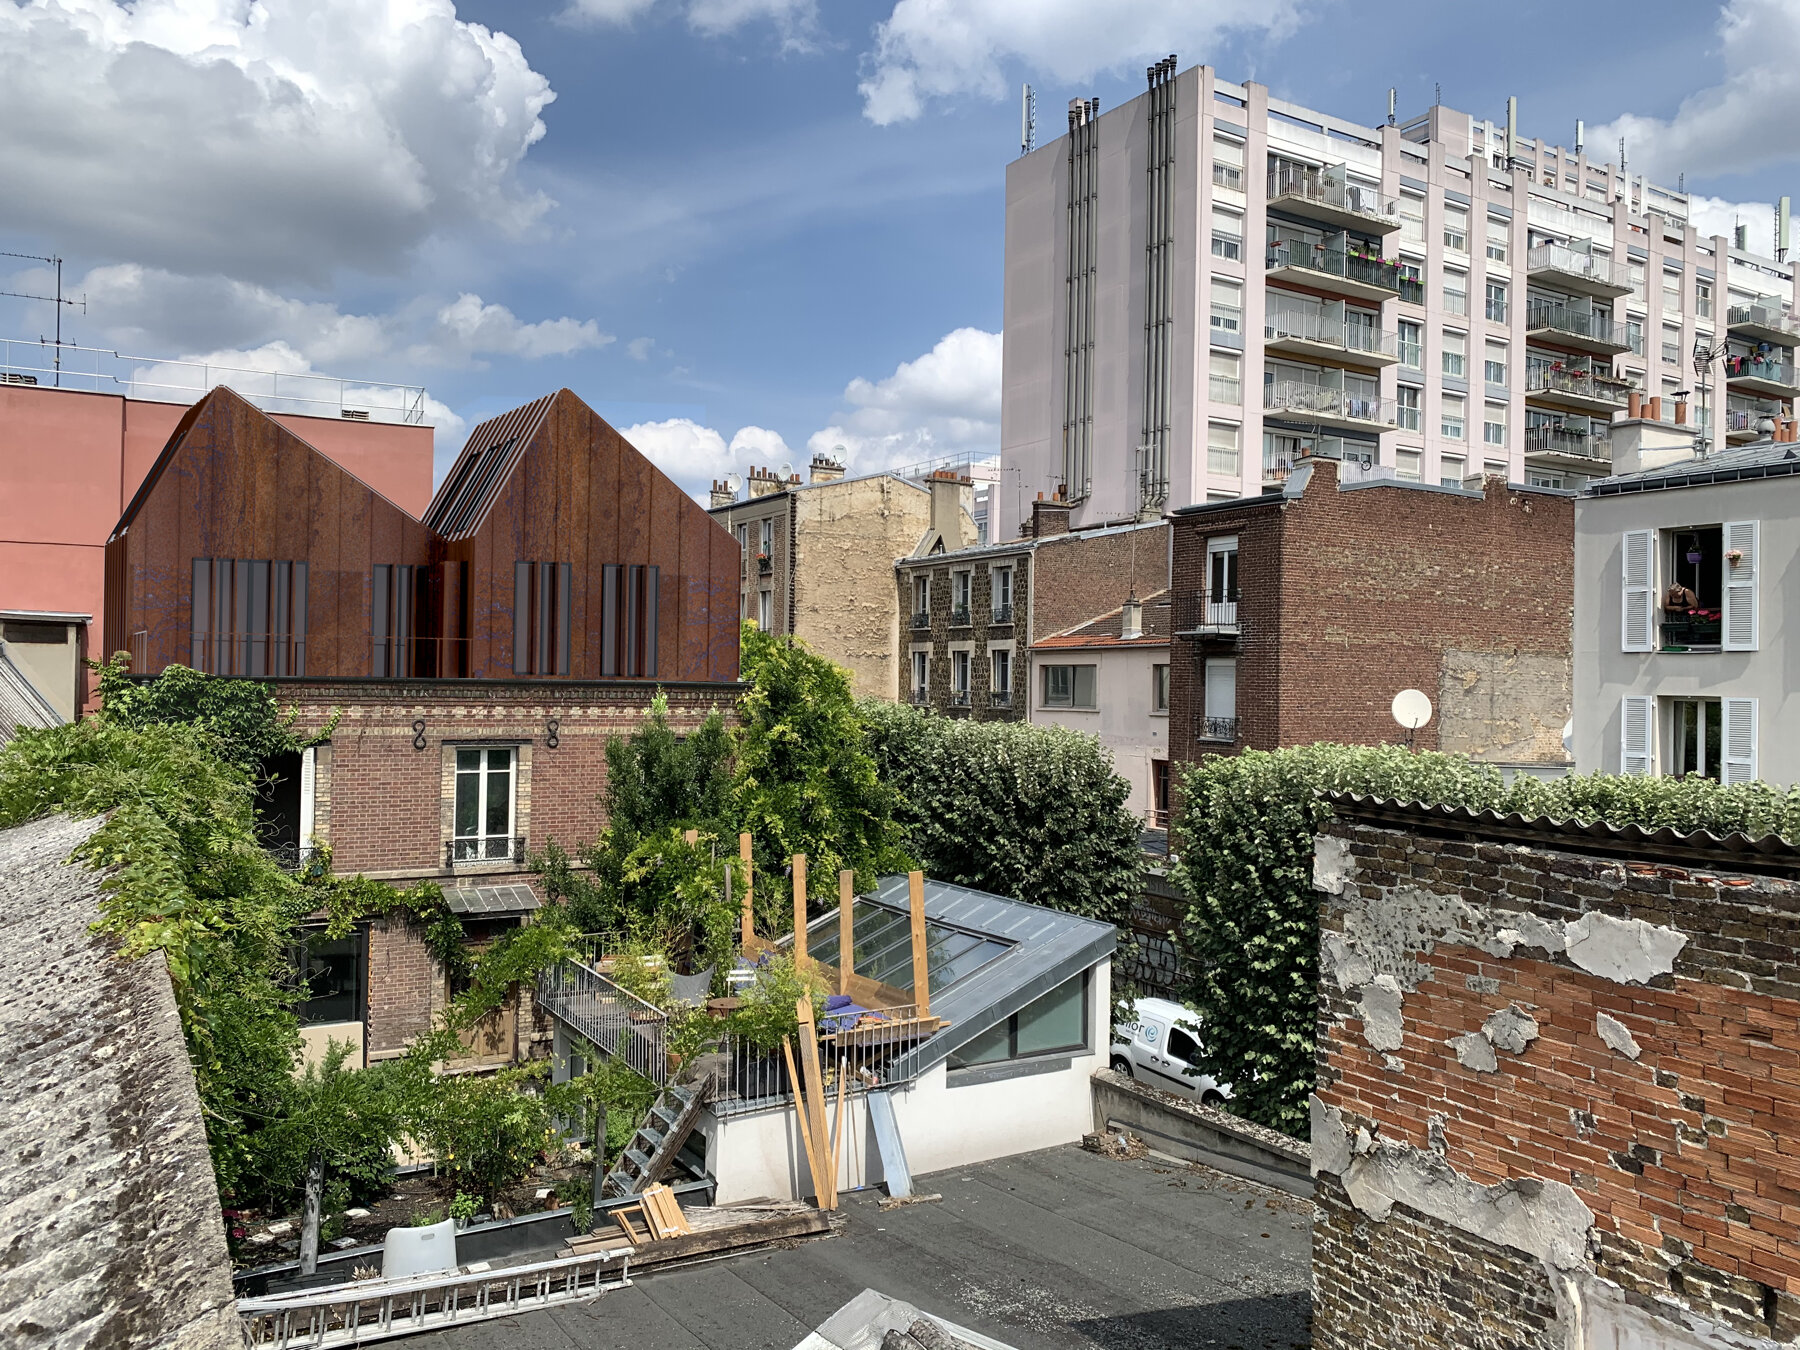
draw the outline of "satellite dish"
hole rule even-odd
[[[731,492],[736,493],[741,489],[743,480],[741,475],[735,472],[728,474],[725,481]]]
[[[1430,721],[1433,711],[1431,702],[1427,695],[1421,691],[1409,688],[1401,691],[1394,697],[1391,707],[1392,716],[1399,725],[1410,731],[1417,731]]]

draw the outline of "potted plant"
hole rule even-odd
[[[1740,565],[1743,558],[1743,551],[1735,548],[1726,550],[1725,556],[1729,565],[1735,568]]]

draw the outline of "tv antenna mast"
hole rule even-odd
[[[1023,85],[1021,111],[1021,155],[1027,155],[1036,149],[1036,96],[1031,84]]]
[[[0,251],[0,256],[47,263],[55,268],[55,294],[51,296],[26,293],[0,291],[0,296],[52,303],[55,307],[54,368],[55,374],[54,385],[60,388],[60,350],[63,343],[61,338],[62,312],[64,306],[79,306],[85,315],[86,311],[85,295],[79,300],[64,298],[62,291],[62,274],[63,260],[59,257],[49,257],[4,251]]]

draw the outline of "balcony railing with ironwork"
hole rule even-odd
[[[756,563],[759,575],[769,575],[772,571],[772,558],[767,553],[757,554]]]
[[[1205,740],[1229,742],[1234,742],[1238,739],[1238,718],[1205,717],[1202,721],[1200,738]]]
[[[314,845],[291,842],[264,844],[264,850],[281,870],[289,872],[305,871],[315,857],[323,857],[322,852]]]
[[[523,835],[477,835],[455,837],[445,841],[445,863],[447,867],[465,863],[506,861],[522,864],[525,860],[527,838]]]
[[[1011,690],[992,690],[990,694],[990,706],[998,708],[1011,708],[1013,700]]]
[[[1587,397],[1621,406],[1625,404],[1630,386],[1627,382],[1610,376],[1576,369],[1559,371],[1546,368],[1527,367],[1526,393],[1556,392]]]
[[[1556,304],[1533,303],[1528,306],[1526,326],[1528,330],[1549,330],[1624,348],[1631,347],[1626,326],[1581,310]]]
[[[929,611],[917,611],[911,617],[911,628],[915,630],[925,630],[930,628],[930,616]]]
[[[1398,333],[1363,325],[1350,324],[1323,314],[1303,311],[1269,314],[1265,321],[1265,340],[1291,339],[1341,348],[1350,352],[1398,359]]]
[[[1586,432],[1547,425],[1527,427],[1525,442],[1526,453],[1557,453],[1599,459],[1611,459],[1611,436],[1602,433]]]
[[[1206,626],[1217,627],[1235,627],[1238,622],[1238,601],[1234,598],[1227,600],[1206,600],[1204,610],[1204,622]]]
[[[996,625],[1010,624],[1014,622],[1013,606],[1009,603],[1003,603],[992,606],[992,623]]]
[[[1547,243],[1531,248],[1527,256],[1527,272],[1554,272],[1583,277],[1610,288],[1630,289],[1630,283],[1624,267],[1608,258],[1577,250],[1561,244]]]
[[[1267,177],[1267,198],[1272,201],[1279,197],[1293,197],[1305,202],[1362,217],[1373,223],[1380,223],[1392,228],[1399,226],[1398,199],[1381,195],[1378,189],[1325,175],[1316,169],[1284,161],[1270,168]]]
[[[929,689],[923,687],[915,687],[911,692],[911,702],[915,705],[924,706],[930,703]]]
[[[970,691],[964,689],[960,690],[953,690],[950,695],[950,707],[967,708],[971,703]]]
[[[1322,418],[1379,424],[1387,427],[1393,424],[1392,410],[1380,397],[1357,394],[1339,388],[1316,385],[1301,381],[1281,381],[1264,387],[1264,410],[1292,416],[1316,416]]]
[[[1301,240],[1280,240],[1270,246],[1267,255],[1267,269],[1294,267],[1341,278],[1396,293],[1400,290],[1397,261],[1373,255],[1328,248]]]
[[[952,608],[949,617],[949,625],[955,627],[966,627],[971,625],[971,613],[969,607],[965,605],[960,605]]]

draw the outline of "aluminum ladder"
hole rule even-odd
[[[639,1193],[662,1178],[691,1134],[710,1093],[711,1079],[692,1086],[671,1084],[664,1088],[614,1165],[605,1175],[599,1199],[611,1199]]]
[[[328,1286],[237,1301],[247,1347],[280,1349],[350,1347],[585,1301],[630,1284],[629,1263],[635,1249],[624,1246],[590,1254],[472,1273],[444,1272],[390,1281],[376,1280]]]

